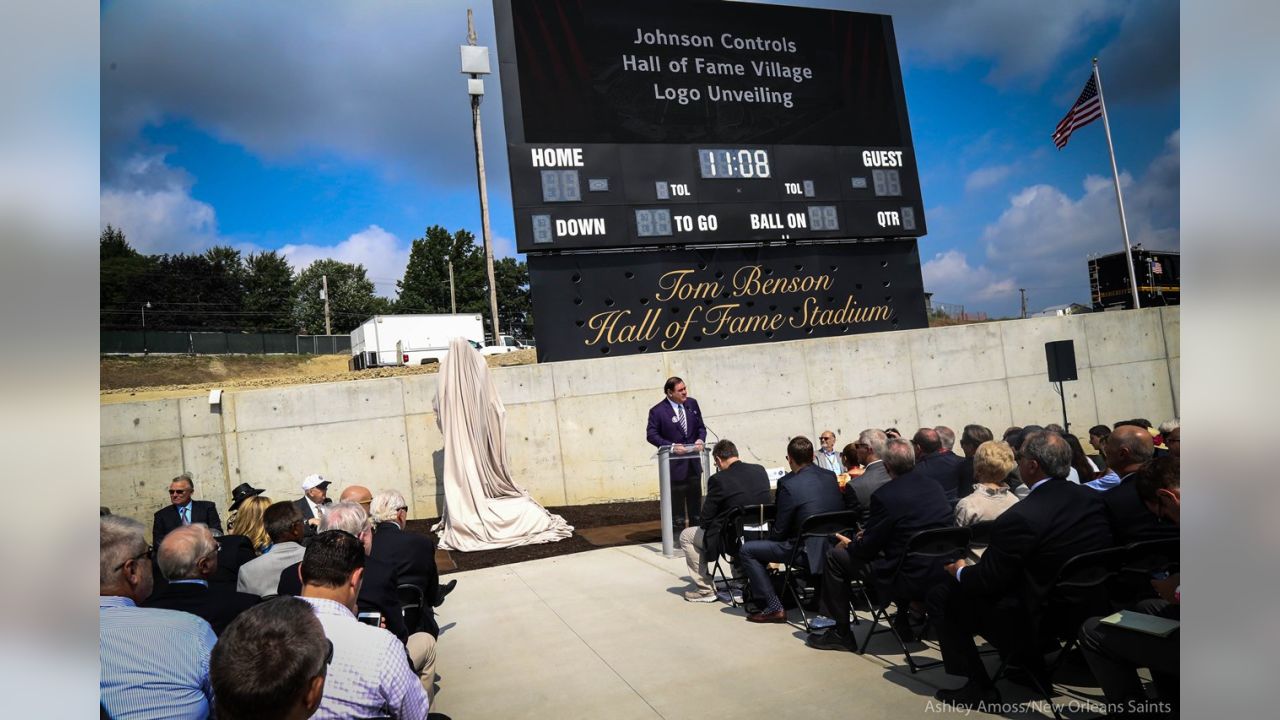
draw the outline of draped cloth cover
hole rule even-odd
[[[444,478],[445,504],[441,521],[432,529],[440,533],[439,547],[449,550],[476,551],[557,541],[572,536],[573,529],[563,518],[547,511],[512,479],[507,458],[505,435],[505,409],[490,378],[485,358],[463,338],[454,338],[440,368],[434,405],[437,422],[444,439]]]

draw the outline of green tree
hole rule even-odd
[[[327,276],[333,334],[346,334],[386,305],[374,295],[374,285],[367,277],[366,270],[362,265],[345,263],[329,259],[321,259],[314,262],[299,274],[294,284],[294,304],[293,311],[294,325],[309,334],[323,334],[325,330],[324,315],[324,301],[321,297],[322,276]]]
[[[474,235],[464,229],[451,234],[443,227],[437,225],[428,227],[423,237],[413,241],[409,260],[403,279],[397,282],[398,296],[395,311],[402,314],[423,313],[451,313],[447,256],[452,259],[458,313],[487,312],[487,285],[482,251],[476,246]]]
[[[151,296],[150,284],[155,278],[156,264],[154,258],[139,253],[129,245],[123,232],[109,224],[100,234],[100,326],[104,328],[133,329],[140,327],[142,307],[147,300],[158,299]]]
[[[498,308],[500,328],[504,333],[527,339],[532,337],[533,317],[527,264],[514,258],[502,258],[495,261],[495,278],[498,291]]]
[[[249,254],[245,259],[244,292],[242,307],[245,312],[245,327],[260,332],[292,332],[296,327],[293,316],[294,294],[294,273],[287,260],[275,251]]]

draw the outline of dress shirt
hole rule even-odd
[[[344,720],[349,718],[385,716],[400,719],[420,720],[426,717],[429,703],[420,679],[410,667],[405,646],[390,631],[359,622],[348,608],[332,600],[303,597],[313,608],[334,648],[334,656],[327,673],[323,700],[314,718]]]
[[[172,580],[168,581],[168,585],[189,584],[196,584],[201,585],[207,588],[209,584],[207,580],[198,578],[194,578],[190,579],[186,579]]]
[[[1104,492],[1111,489],[1120,484],[1121,479],[1115,471],[1109,469],[1106,474],[1094,480],[1088,482],[1083,485]]]
[[[192,520],[192,503],[190,499],[185,505],[177,506],[179,518],[185,526],[191,524]]]
[[[324,517],[326,510],[325,505],[318,504],[311,500],[311,498],[304,496],[307,502],[310,506],[314,517],[319,519]]]
[[[118,596],[101,596],[100,601],[100,699],[110,716],[119,720],[142,720],[152,718],[203,719],[208,717],[212,692],[209,677],[209,657],[217,639],[209,624],[195,615],[171,610],[137,607],[131,599]]]

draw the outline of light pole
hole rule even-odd
[[[151,303],[147,300],[141,307],[142,331],[143,338],[142,336],[143,351],[144,355],[148,355],[147,339],[145,319],[145,310],[151,307]]]
[[[469,75],[468,88],[471,105],[482,223],[482,234],[489,288],[491,321],[494,343],[498,342],[500,335],[497,306],[496,285],[490,227],[480,119],[480,105],[484,92],[482,75],[490,74],[490,67],[487,47],[477,46],[472,12],[469,8],[467,12],[468,28],[468,44],[460,46],[462,73]]]
[[[454,279],[453,266],[450,256],[446,255],[444,259],[447,264],[450,291],[451,313],[456,314],[456,303]]]

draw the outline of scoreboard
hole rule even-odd
[[[632,2],[569,0],[495,0],[495,18],[518,250],[523,253],[824,240],[915,238],[925,234],[926,227],[891,18],[874,14],[695,0]]]

